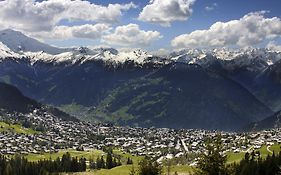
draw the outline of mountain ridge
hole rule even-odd
[[[17,88],[11,85],[4,83],[0,82],[0,110],[1,112],[16,113],[21,113],[26,114],[31,113],[35,110],[39,110],[43,112],[47,112],[57,117],[65,120],[69,120],[78,121],[77,119],[51,106],[47,106],[40,103],[23,95]]]
[[[34,39],[28,37],[19,32],[11,30],[0,31],[0,35],[8,31],[7,38],[11,38],[11,33],[15,33],[21,37],[15,42],[14,40],[7,42],[6,38],[0,37],[0,52],[2,56],[4,52],[11,54],[8,56],[20,59],[25,58],[30,61],[31,65],[37,62],[42,62],[58,64],[62,63],[71,64],[82,64],[89,61],[96,61],[101,60],[107,64],[115,65],[117,67],[127,62],[134,62],[135,66],[152,65],[163,65],[175,62],[183,62],[189,64],[198,64],[202,66],[207,67],[214,62],[217,61],[226,69],[235,69],[235,67],[248,66],[257,62],[261,63],[255,67],[258,69],[263,69],[266,67],[275,63],[281,59],[281,52],[269,49],[257,48],[235,49],[226,49],[226,48],[206,50],[198,49],[184,49],[179,51],[175,51],[165,55],[160,56],[151,54],[140,49],[135,49],[128,51],[119,51],[113,48],[101,48],[91,49],[86,47],[70,48],[67,49],[55,48],[61,51],[53,54],[47,51],[49,47],[56,48],[39,42],[35,40],[34,43],[41,46],[35,49],[21,50],[19,51],[13,46],[18,44],[18,42],[23,43],[23,40],[34,40]]]
[[[22,91],[25,95],[43,103],[53,105],[82,119],[88,121],[113,122],[117,124],[127,125],[156,126],[160,127],[197,128],[214,129],[235,130],[254,122],[258,122],[273,114],[272,106],[253,89],[257,79],[266,69],[279,63],[281,52],[268,49],[249,48],[236,50],[223,48],[210,50],[192,49],[187,49],[175,52],[162,56],[154,55],[139,49],[128,51],[121,51],[111,48],[104,48],[90,49],[86,47],[73,48],[62,53],[56,54],[50,54],[43,51],[35,52],[15,52],[0,42],[0,81],[14,85]],[[138,86],[141,90],[136,90]]]

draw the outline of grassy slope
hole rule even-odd
[[[99,150],[84,151],[68,150],[62,150],[64,151],[60,151],[57,153],[53,153],[35,154],[29,154],[25,157],[30,161],[36,161],[44,159],[50,159],[54,160],[59,157],[61,158],[66,152],[68,152],[72,155],[70,156],[81,158],[83,157],[87,159],[91,159],[89,158],[95,159],[99,156],[105,155],[104,154],[104,152]]]
[[[241,152],[239,153],[235,153],[232,152],[228,153],[228,163],[238,162],[242,159],[244,158],[245,153]],[[261,154],[262,159],[263,158],[266,158],[267,155],[272,153],[267,151],[267,147],[265,145],[263,146],[259,149],[259,150]],[[281,145],[277,144],[275,144],[269,148],[270,150],[276,152],[274,153],[279,153],[279,151],[281,151],[280,147]]]
[[[8,124],[4,122],[0,122],[0,132],[9,131],[20,134],[28,134],[32,135],[37,133],[37,131],[33,131],[35,130],[29,128],[25,128],[22,126],[18,124]]]
[[[128,175],[133,166],[130,165],[126,165],[126,161],[129,156],[132,160],[133,160],[135,168],[137,169],[137,165],[139,161],[143,158],[142,157],[136,156],[130,155],[132,154],[125,153],[119,150],[114,150],[115,155],[116,154],[121,155],[122,159],[121,160],[123,164],[124,165],[109,170],[105,169],[94,171],[85,172],[79,173],[75,173],[72,175],[124,175]],[[82,151],[69,150],[66,150],[51,154],[46,153],[42,155],[36,154],[30,154],[26,156],[30,161],[36,161],[42,159],[48,159],[50,158],[54,160],[58,157],[62,157],[63,153],[69,152],[72,156],[80,158],[83,157],[88,158],[86,159],[92,158],[96,159],[99,156],[104,155],[104,152],[98,150],[88,151],[90,152]],[[193,171],[193,167],[185,166],[181,165],[183,166],[172,166],[171,171],[173,173],[177,171],[180,175],[182,173],[184,174],[188,174]],[[230,152],[232,153],[228,153],[228,163],[238,162],[239,161],[244,157],[245,153],[236,153]],[[267,151],[266,146],[263,146],[259,151],[261,152],[261,156],[264,158],[270,153]],[[275,144],[269,148],[271,151],[278,152],[281,150],[280,147],[281,145]],[[166,172],[167,171],[166,167],[164,167],[164,171]]]
[[[109,170],[103,169],[104,170],[93,171],[77,173],[71,173],[74,175],[128,175],[130,172],[132,168],[132,166],[130,165],[122,165],[124,166],[117,167]],[[178,172],[179,174],[183,173],[186,174],[190,174],[188,173],[192,172],[192,168],[187,166],[173,166],[171,169],[171,174],[175,173],[173,172]],[[164,168],[164,172],[166,172],[166,168]],[[63,174],[66,175],[68,174]]]

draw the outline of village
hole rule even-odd
[[[253,150],[261,148],[263,145],[270,146],[274,144],[281,144],[281,129],[274,129],[257,132],[241,133],[202,130],[196,129],[180,129],[180,130],[164,128],[119,127],[108,124],[92,124],[88,122],[76,121],[68,121],[57,118],[46,112],[34,110],[31,114],[13,114],[7,113],[1,116],[1,121],[13,123],[20,122],[24,116],[24,124],[37,129],[36,133],[32,134],[26,134],[18,133],[7,130],[0,132],[0,153],[6,155],[21,154],[25,155],[30,153],[37,154],[57,152],[61,150],[72,149],[83,151],[96,149],[101,150],[107,147],[112,147],[133,155],[140,156],[149,156],[154,158],[159,162],[169,159],[185,158],[185,161],[191,164],[194,162],[194,158],[204,151],[204,147],[208,139],[212,138],[219,134],[222,138],[223,145],[225,153],[230,152],[236,153],[245,152],[249,152]]]

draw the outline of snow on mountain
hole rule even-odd
[[[1,42],[0,43],[0,60],[7,58],[16,58],[16,59],[20,57],[20,55],[12,51],[5,45]]]
[[[43,51],[37,52],[26,52],[16,53],[12,51],[6,46],[3,44],[1,44],[1,57],[5,58],[6,57],[22,58],[22,57],[26,58],[30,60],[31,64],[38,62],[42,62],[58,64],[62,63],[71,64],[81,64],[85,63],[89,61],[94,61],[101,60],[107,63],[117,64],[122,64],[128,61],[132,61],[137,65],[144,65],[145,63],[160,64],[167,64],[173,62],[182,62],[188,64],[197,64],[201,66],[206,67],[210,66],[214,63],[220,63],[224,68],[229,69],[234,69],[238,67],[253,67],[256,69],[262,69],[277,62],[279,60],[281,60],[281,53],[279,52],[272,51],[268,49],[253,49],[233,50],[225,49],[203,50],[194,49],[188,50],[183,50],[178,52],[174,52],[166,56],[161,57],[150,54],[149,53],[139,49],[128,51],[124,51],[120,52],[116,50],[111,48],[107,48],[91,49],[84,47],[76,48],[70,51],[57,54],[50,54]]]
[[[107,49],[101,48],[92,50],[84,47],[79,47],[81,48],[74,49],[71,51],[53,55],[43,52],[25,52],[21,54],[28,58],[29,58],[32,64],[33,64],[40,61],[42,62],[53,63],[68,63],[73,64],[77,63],[82,64],[88,61],[101,60],[105,62],[110,62],[118,64],[122,64],[127,61],[133,61],[138,64],[142,64],[152,57],[153,56],[144,51],[140,50],[135,50],[128,52],[118,52],[117,50],[109,48]]]
[[[32,38],[28,37],[22,33],[20,32],[9,29],[4,30],[0,31],[0,41],[13,51],[15,52],[19,52],[23,51],[24,52],[29,51],[34,52],[43,51],[52,54],[56,54],[61,53],[66,51],[68,49],[63,49],[50,46]]]
[[[86,47],[82,47],[70,49],[62,49],[53,47],[26,36],[19,32],[8,29],[6,30],[0,31],[0,58],[15,58],[13,59],[25,58],[30,60],[31,64],[38,62],[44,62],[58,64],[62,63],[71,64],[82,64],[89,61],[100,60],[104,61],[105,63],[122,64],[128,61],[132,61],[137,65],[143,65],[147,63],[158,64],[158,65],[171,63],[172,62],[181,62],[189,64],[197,64],[203,67],[208,67],[215,63],[218,63],[226,69],[234,69],[238,67],[248,67],[248,69],[256,69],[260,70],[275,63],[281,59],[281,52],[271,49],[265,48],[267,49],[248,48],[244,49],[227,49],[225,48],[209,50],[193,49],[186,49],[168,54],[163,56],[157,56],[139,49],[135,49],[128,51],[121,51],[111,48],[99,48],[91,49]]]
[[[230,49],[222,48],[220,49],[207,50],[189,49],[183,50],[176,52],[171,53],[168,57],[170,60],[178,62],[184,62],[190,64],[198,64],[205,67],[209,66],[213,63],[219,63],[225,68],[230,69],[234,69],[238,67],[246,67],[248,66],[255,67],[258,69],[262,69],[277,62],[277,61],[281,59],[281,53],[268,49],[251,48],[241,49]]]

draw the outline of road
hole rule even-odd
[[[242,152],[246,152],[244,153],[249,152],[255,147],[253,146],[250,147],[245,151]]]
[[[267,151],[272,154],[274,153],[268,148],[272,147],[269,145],[268,145],[267,147]]]
[[[188,152],[189,151],[186,145],[184,140],[182,138],[181,140],[182,144],[186,152]]]

